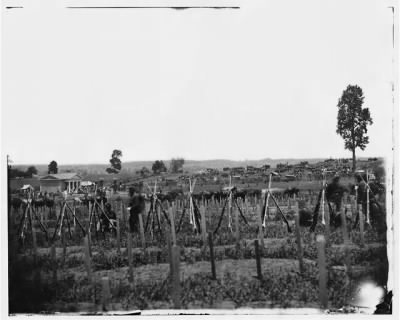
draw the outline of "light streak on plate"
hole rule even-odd
[[[384,293],[384,290],[373,282],[362,282],[359,286],[357,291],[355,295],[355,304],[360,307],[368,308],[371,313],[373,313],[383,297]]]

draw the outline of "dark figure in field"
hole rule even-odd
[[[22,206],[23,202],[23,200],[19,198],[12,198],[11,203],[12,208],[13,206],[14,211],[17,211],[17,213]]]
[[[293,188],[289,188],[284,191],[283,195],[286,196],[290,197],[291,199],[295,194],[296,196],[297,197],[300,190],[298,188],[294,187]]]
[[[328,202],[333,203],[336,207],[336,211],[340,211],[341,207],[342,200],[345,192],[348,192],[348,190],[344,185],[340,184],[340,178],[338,175],[336,178],[335,176],[331,183],[328,184],[326,188],[326,197],[328,201]]]
[[[41,198],[37,198],[32,201],[34,207],[36,211],[38,210],[42,210],[45,206],[45,199]]]
[[[234,197],[235,199],[239,199],[240,198],[244,203],[246,196],[246,191],[244,190],[236,190],[235,194],[234,192]]]
[[[110,203],[106,203],[104,210],[105,211],[104,213],[102,212],[100,217],[103,227],[103,231],[105,232],[109,232],[116,229],[114,229],[112,228],[116,226],[116,218],[117,220],[116,214],[112,209],[111,205]],[[108,216],[108,220],[107,218]]]
[[[338,228],[342,225],[341,210],[342,202],[344,195],[349,193],[349,190],[344,185],[340,184],[340,178],[341,177],[337,176],[333,178],[332,182],[327,185],[326,190],[326,195],[330,216],[330,225],[336,227],[334,228]],[[331,204],[334,204],[333,208]]]
[[[310,232],[314,232],[316,226],[318,221],[318,215],[320,208],[321,201],[322,195],[322,190],[320,190],[316,206],[314,210],[314,212],[312,212],[306,208],[303,208],[303,209],[299,211],[299,220],[300,226],[305,227],[310,227]]]
[[[81,205],[86,206],[84,207],[89,208],[89,203],[93,206],[96,199],[96,201],[100,206],[101,204],[102,201],[104,206],[107,202],[107,200],[106,196],[101,196],[97,195],[95,198],[92,196],[88,197],[90,196],[85,195],[83,199],[81,199]]]
[[[313,223],[313,215],[312,211],[307,209],[308,208],[304,208],[299,211],[299,220],[300,226],[305,227],[311,227]]]
[[[135,191],[132,191],[132,197],[129,204],[130,208],[129,224],[131,233],[136,232],[138,232],[139,224],[139,214],[141,214],[145,209],[145,200],[143,196]]]
[[[328,206],[330,222],[330,226],[333,226],[335,228],[339,228],[342,224],[342,220],[340,212],[343,197],[348,190],[342,185],[339,182],[340,177],[335,177],[331,183],[327,185],[325,192]],[[318,218],[322,201],[322,189],[319,193],[318,200],[313,212],[305,208],[299,211],[300,225],[304,227],[310,227],[310,231],[314,233],[318,220]],[[330,206],[333,202],[334,207]]]

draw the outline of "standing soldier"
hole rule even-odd
[[[139,230],[139,214],[140,214],[144,211],[145,207],[145,201],[144,197],[143,197],[140,192],[141,190],[140,186],[139,188],[132,188],[130,191],[131,195],[130,206],[130,212],[129,221],[130,231],[131,233],[138,232]]]
[[[116,218],[117,220],[116,214],[114,210],[112,210],[112,207],[110,203],[106,203],[105,205],[104,214],[102,211],[101,218],[104,232],[110,232],[113,228],[115,231],[116,223]],[[107,216],[107,217],[105,216],[106,214]],[[108,220],[107,218],[108,216]]]

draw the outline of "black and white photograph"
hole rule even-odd
[[[399,316],[398,256],[399,224],[399,178],[398,1],[390,0],[25,0],[3,0],[2,5],[1,166],[2,316],[115,316],[120,315],[181,317],[196,316],[263,318],[290,315],[295,317],[339,315],[349,317],[380,315],[393,319]]]

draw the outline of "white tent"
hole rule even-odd
[[[23,186],[20,190],[26,191],[27,190],[34,190],[34,189],[31,185],[27,184],[29,185],[23,185]]]
[[[90,181],[82,181],[80,184],[80,186],[84,187],[88,186],[92,186],[96,184],[95,183]]]

